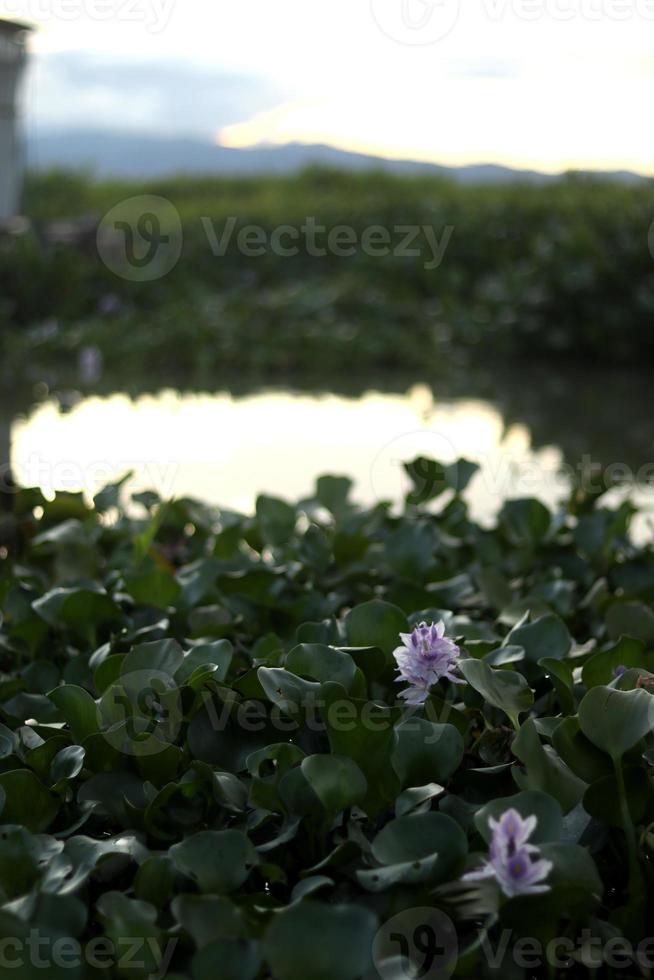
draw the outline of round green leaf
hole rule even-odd
[[[331,755],[314,755],[302,760],[301,767],[303,774],[325,808],[330,812],[336,813],[363,801],[367,791],[367,782],[361,770],[353,760],[347,757]]]
[[[232,891],[242,885],[248,876],[252,867],[257,863],[257,855],[247,836],[241,831],[234,829],[218,831],[201,831],[170,848],[169,855],[178,870],[195,881],[201,892],[223,894]]]
[[[401,782],[402,787],[421,786],[431,782],[446,783],[457,769],[462,761],[464,750],[463,739],[455,727],[449,724],[436,724],[422,718],[411,717],[396,727],[397,741],[391,756],[391,763]]]
[[[352,608],[345,618],[345,627],[348,645],[354,647],[379,647],[388,658],[401,643],[398,633],[410,631],[406,615],[396,606],[381,600],[372,600]]]
[[[284,664],[287,671],[317,681],[333,681],[341,684],[348,692],[354,679],[357,668],[352,658],[348,653],[329,646],[317,643],[302,643],[292,649],[288,654]]]
[[[395,865],[418,861],[438,855],[438,862],[434,869],[437,873],[440,880],[446,879],[461,865],[467,852],[467,842],[465,834],[459,825],[450,817],[444,814],[430,811],[425,813],[414,813],[391,820],[377,835],[372,842],[372,854],[381,865]]]

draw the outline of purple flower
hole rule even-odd
[[[533,815],[524,820],[516,810],[510,808],[497,820],[489,819],[489,825],[492,831],[492,837],[489,849],[489,858],[480,869],[470,872],[463,876],[463,880],[471,881],[494,878],[505,896],[537,894],[548,891],[550,886],[544,883],[552,868],[552,863],[539,857],[539,848],[527,842],[537,824],[537,818]]]
[[[489,817],[489,823],[493,836],[493,842],[506,849],[509,853],[526,844],[537,825],[537,817],[533,815],[523,820],[520,814],[517,810],[510,808],[502,814],[498,820]]]
[[[550,873],[552,866],[552,862],[534,857],[534,852],[538,853],[537,849],[532,847],[519,849],[503,863],[499,864],[495,869],[495,875],[504,894],[508,897],[543,893],[548,891],[550,886],[543,883]]]
[[[626,666],[621,664],[622,665],[618,665],[613,669],[612,674],[613,679],[616,679],[622,676],[627,670]]]
[[[399,633],[404,645],[395,649],[393,655],[398,665],[399,673],[398,682],[406,682],[411,686],[400,693],[400,697],[406,700],[408,704],[418,705],[424,702],[428,695],[430,687],[444,677],[455,683],[465,683],[451,673],[458,665],[460,657],[460,650],[453,640],[444,636],[445,628],[443,620],[436,624],[421,623],[410,633]]]

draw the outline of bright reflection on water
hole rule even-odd
[[[171,391],[132,400],[124,395],[85,398],[63,415],[54,401],[38,406],[27,419],[14,420],[11,435],[13,470],[22,485],[39,485],[45,490],[83,490],[89,495],[131,469],[135,472],[129,490],[157,489],[164,497],[191,495],[228,508],[250,511],[259,492],[295,499],[310,495],[318,474],[335,473],[353,477],[355,498],[364,504],[386,499],[399,502],[409,487],[400,463],[421,454],[447,461],[463,456],[482,464],[466,494],[474,518],[487,522],[506,498],[535,494],[551,505],[566,494],[569,481],[559,473],[563,458],[558,447],[532,448],[529,428],[517,422],[506,427],[499,411],[489,401],[465,399],[433,400],[431,388],[417,384],[404,395],[369,393],[354,400],[335,395],[308,395],[274,391],[236,398],[226,392],[213,395],[184,395]]]

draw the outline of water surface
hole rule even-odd
[[[60,398],[47,397],[27,412],[14,415],[9,426],[12,468],[20,483],[54,489],[83,490],[90,496],[102,485],[133,469],[129,490],[156,489],[164,496],[192,495],[229,508],[249,511],[261,491],[294,500],[310,494],[317,476],[328,471],[351,476],[356,498],[364,504],[386,499],[399,502],[409,487],[401,463],[422,454],[447,461],[463,456],[481,464],[467,494],[474,517],[487,521],[506,498],[534,494],[553,506],[569,490],[570,477],[561,467],[579,465],[582,456],[591,457],[603,466],[621,464],[634,476],[653,459],[650,416],[635,381],[614,376],[613,390],[621,390],[622,406],[608,426],[605,412],[596,409],[599,383],[574,388],[569,380],[539,390],[533,379],[515,379],[491,397],[467,396],[423,383],[412,383],[403,391],[364,390],[356,396],[274,388],[249,394],[180,392],[172,389],[131,397],[124,393],[68,398],[65,412]],[[641,489],[636,496],[649,506],[652,495]]]

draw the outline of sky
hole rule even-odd
[[[324,143],[344,149],[452,165],[492,162],[553,172],[569,168],[628,169],[654,175],[650,111],[654,94],[654,0],[0,0],[0,15],[25,19],[38,26],[32,38],[33,59],[23,98],[27,125],[32,135],[53,128],[130,129],[168,135],[191,135],[233,146],[291,142]]]

